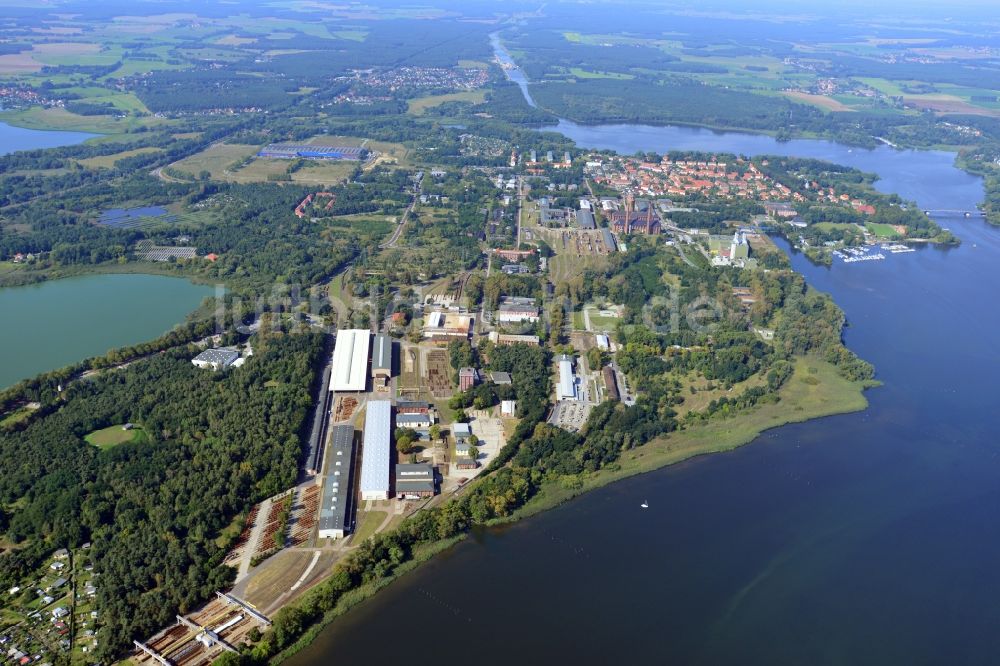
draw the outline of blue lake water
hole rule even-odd
[[[105,353],[111,349],[154,339],[179,323],[207,297],[214,295],[213,287],[194,284],[182,278],[153,275],[121,274],[102,274],[56,280],[33,285],[0,289],[0,312],[4,313],[4,325],[0,327],[0,388],[7,387],[22,379]]]
[[[869,410],[771,430],[735,452],[704,457],[615,484],[505,529],[483,530],[336,622],[290,662],[295,666],[341,662],[437,664],[442,651],[414,649],[411,640],[384,640],[388,630],[440,631],[449,654],[473,655],[477,664],[593,664],[890,665],[997,664],[1000,651],[1000,437],[1000,414],[994,406],[1000,385],[1000,315],[995,307],[1000,259],[1000,232],[979,219],[939,218],[965,242],[956,249],[927,248],[875,262],[818,267],[793,252],[792,263],[816,288],[830,293],[848,315],[847,345],[875,364],[884,386],[869,392]],[[925,209],[970,210],[983,199],[982,181],[954,169],[952,154],[884,149],[867,151],[822,141],[777,142],[767,137],[676,127],[581,126],[562,121],[558,128],[583,146],[624,151],[686,149],[754,154],[779,154],[828,159],[880,174],[879,188],[916,200]]]
[[[36,130],[17,127],[0,122],[0,156],[19,151],[50,148],[77,144],[100,135],[83,132]]]

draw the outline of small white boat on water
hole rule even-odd
[[[648,501],[644,500],[644,502],[639,506],[644,509],[648,508]]]

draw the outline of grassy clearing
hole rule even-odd
[[[359,544],[374,534],[378,528],[385,520],[388,514],[383,511],[371,511],[364,513],[356,530],[353,536],[352,544]]]
[[[331,35],[341,39],[359,42],[364,42],[367,37],[367,32],[363,30],[341,30],[329,32]],[[461,61],[460,61],[458,66],[462,66]]]
[[[879,238],[890,239],[900,237],[900,234],[889,224],[869,222],[866,226],[868,230]]]
[[[554,284],[568,281],[582,276],[586,269],[605,266],[606,258],[598,255],[582,256],[563,254],[549,258],[549,272]]]
[[[358,163],[351,161],[319,161],[308,164],[292,174],[293,181],[297,183],[327,185],[337,183],[351,176]]]
[[[337,235],[339,229],[349,230],[361,236],[374,240],[378,240],[390,234],[395,227],[395,223],[384,216],[375,216],[368,214],[358,214],[329,218],[327,222],[328,228],[323,233],[332,237]]]
[[[766,385],[766,378],[758,374],[753,376],[746,381],[735,384],[732,389],[727,390],[717,382],[712,382],[694,373],[690,374],[680,379],[682,389],[681,394],[685,400],[677,408],[678,415],[682,417],[689,412],[698,412],[706,409],[711,401],[726,397],[733,398],[749,388]],[[691,386],[695,388],[697,392],[692,394],[690,390]]]
[[[178,63],[172,63],[160,60],[126,60],[119,68],[105,78],[110,79],[119,78],[150,73],[155,71],[187,69],[190,65]]]
[[[28,419],[35,410],[28,407],[23,407],[5,416],[0,422],[0,428],[5,428],[12,427]]]
[[[882,78],[858,77],[857,80],[868,86],[877,90],[888,96],[901,97],[906,94],[897,83]]]
[[[139,155],[162,152],[162,148],[150,147],[144,147],[104,156],[95,157],[78,160],[78,163],[86,167],[94,169],[105,168],[113,168],[116,161],[122,159]]]
[[[122,425],[114,425],[103,429],[95,431],[85,436],[85,439],[88,443],[101,449],[108,449],[121,444],[136,441],[144,441],[147,437],[145,432],[140,427],[135,427],[129,430],[123,429]]]
[[[233,144],[217,143],[196,154],[170,165],[175,169],[195,177],[202,171],[208,171],[213,179],[222,180],[229,180],[231,175],[228,169],[231,165],[255,154],[259,150],[259,146],[240,144]]]
[[[819,222],[812,225],[815,228],[828,233],[837,230],[857,230],[856,224],[847,223]]]
[[[622,73],[597,71],[588,70],[578,67],[573,67],[568,71],[573,77],[583,79],[609,79],[630,80],[635,78],[634,75]]]
[[[246,516],[242,514],[237,514],[226,527],[221,530],[215,542],[218,547],[223,547],[238,536],[242,530]]]
[[[597,331],[601,331],[614,332],[617,328],[621,318],[612,316],[603,316],[600,314],[601,310],[592,306],[585,307],[589,312],[589,317],[592,330]]]
[[[0,113],[0,120],[16,126],[30,129],[76,131],[103,134],[125,134],[128,130],[165,124],[171,121],[152,117],[146,118],[124,118],[120,119],[109,116],[84,116],[75,114],[60,108],[45,108],[34,107],[24,110]]]
[[[540,493],[516,514],[515,518],[522,518],[552,507],[585,492],[633,475],[647,472],[700,455],[729,451],[750,442],[767,429],[831,415],[860,411],[868,407],[862,384],[841,378],[835,366],[815,358],[797,358],[794,374],[780,392],[781,400],[729,418],[712,420],[657,439],[642,447],[626,452],[616,464],[597,473],[583,478],[581,486],[569,488],[556,481],[546,483]]]
[[[450,102],[465,102],[473,104],[479,104],[485,102],[485,91],[481,90],[467,91],[437,95],[433,95],[409,100],[408,105],[408,113],[412,115],[421,115],[431,108]]]

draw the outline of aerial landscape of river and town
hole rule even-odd
[[[1000,653],[1000,453],[997,449],[997,266],[1000,261],[1000,14],[988,3],[627,2],[365,1],[0,0],[0,593],[0,665],[234,666],[475,662],[482,664],[995,664]]]

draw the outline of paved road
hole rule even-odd
[[[403,231],[409,216],[415,208],[422,190],[422,184],[415,185],[415,191],[413,199],[409,207],[404,212],[402,219],[395,230],[390,239],[379,245],[379,249],[386,249],[394,247],[398,241]]]
[[[267,523],[267,517],[270,513],[271,499],[269,498],[260,504],[255,523],[245,546],[240,561],[236,581],[239,582],[248,576],[250,567],[251,561],[262,536]]]
[[[518,194],[517,231],[515,248],[520,249],[521,239],[523,204],[524,193],[523,192],[523,179],[518,175]]]
[[[677,249],[683,261],[693,268],[697,268],[699,267],[695,264],[688,258],[683,249],[680,241],[678,241],[675,246]]]

